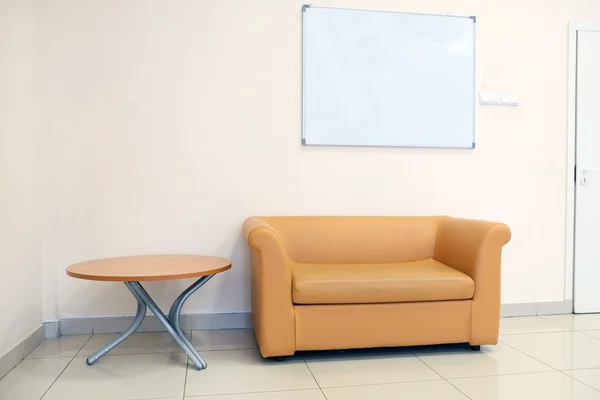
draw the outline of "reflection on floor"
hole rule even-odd
[[[579,400],[600,399],[600,314],[513,318],[503,319],[501,323],[501,343],[497,346],[483,346],[481,352],[473,352],[466,346],[444,346],[299,354],[280,363],[260,358],[252,331],[244,330],[190,332],[193,343],[209,364],[208,370],[198,371],[188,365],[185,357],[166,333],[137,333],[91,368],[85,365],[84,358],[115,335],[103,334],[62,337],[45,341],[22,362],[0,381],[0,400],[139,400],[143,399],[252,400],[393,400],[399,399],[436,400],[532,400]]]

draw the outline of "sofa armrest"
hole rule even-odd
[[[434,259],[452,267],[468,275],[476,282],[485,278],[490,269],[495,269],[499,272],[501,252],[503,246],[510,241],[511,233],[509,227],[504,224],[486,221],[454,218],[446,217],[440,221],[436,238],[434,254]]]
[[[251,279],[252,318],[254,327],[261,353],[265,357],[292,355],[295,351],[295,318],[292,300],[292,274],[289,257],[281,239],[276,231],[264,218],[253,217],[246,220],[243,226],[244,235],[247,240],[252,252]]]
[[[468,275],[475,281],[475,288],[472,309],[472,330],[470,343],[473,345],[497,343],[500,312],[501,260],[502,247],[511,239],[511,232],[508,226],[500,223],[447,217],[440,221],[436,238],[434,253],[434,259],[443,263]]]

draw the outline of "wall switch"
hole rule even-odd
[[[505,93],[500,93],[492,92],[494,93],[481,92],[479,95],[479,103],[482,105],[490,105],[515,106],[519,104],[519,98],[517,95]]]

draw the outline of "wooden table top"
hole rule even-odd
[[[150,281],[179,279],[206,276],[222,272],[231,268],[231,261],[223,258],[195,255],[152,255],[150,256],[134,256],[102,259],[84,262],[72,265],[67,268],[67,275],[81,279],[103,281]]]

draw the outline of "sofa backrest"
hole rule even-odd
[[[433,256],[436,234],[439,222],[443,217],[267,217],[264,218],[279,235],[291,259],[300,263],[378,263],[414,261],[426,259]]]

